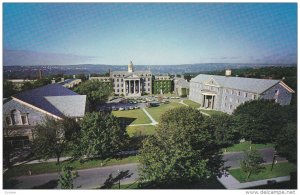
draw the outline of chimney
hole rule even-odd
[[[53,85],[55,83],[55,79],[52,79],[51,82]]]
[[[64,82],[64,78],[61,78],[61,82]]]
[[[227,77],[231,76],[231,72],[233,72],[229,69],[228,68],[225,72],[225,76]]]

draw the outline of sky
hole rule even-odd
[[[131,59],[134,64],[147,65],[168,65],[202,63],[263,63],[286,64],[297,63],[297,3],[254,3],[250,4],[242,3],[231,4],[225,3],[95,3],[3,3],[3,58],[4,65],[51,65],[84,64],[100,64],[121,65],[128,64]]]

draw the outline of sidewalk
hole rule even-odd
[[[230,189],[241,189],[254,187],[263,185],[267,185],[270,180],[274,181],[279,182],[289,181],[290,180],[290,176],[285,176],[273,178],[262,180],[261,180],[250,182],[241,183],[228,173],[227,172],[225,176],[224,173],[221,178],[216,178],[220,181],[219,182],[223,184],[225,188]]]
[[[144,112],[148,117],[151,121],[151,125],[157,125],[158,123],[158,122],[154,120],[152,116],[149,114],[145,108],[142,109]]]

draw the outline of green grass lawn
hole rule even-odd
[[[168,110],[175,108],[185,106],[183,105],[175,102],[171,102],[168,104],[161,104],[160,106],[156,107],[146,108],[146,109],[151,116],[158,122],[159,122],[161,115],[167,111]]]
[[[239,152],[247,150],[251,149],[250,148],[250,146],[255,149],[272,148],[274,147],[274,144],[269,143],[265,144],[251,144],[250,142],[246,141],[238,144],[234,144],[234,145],[223,150],[225,153],[225,151],[228,152]]]
[[[200,106],[200,104],[195,102],[191,100],[183,100],[183,102],[191,107],[195,108],[199,108]]]
[[[153,135],[155,132],[155,126],[151,125],[146,125],[148,126],[127,126],[126,128],[127,132],[130,137],[134,136],[149,135]]]
[[[227,113],[220,112],[222,111],[210,110],[200,109],[200,111],[210,115],[223,115]]]
[[[58,164],[57,166],[55,162],[44,163],[32,164],[25,164],[12,167],[12,168],[5,172],[4,176],[8,178],[12,177],[16,177],[19,176],[28,175],[28,171],[30,170],[32,175],[38,174],[49,173],[57,172],[59,171],[61,166],[65,165],[69,165],[76,169],[76,170],[93,168],[104,166],[108,166],[115,165],[133,163],[138,163],[138,157],[136,156],[129,156],[129,157],[117,159],[97,160],[98,159],[92,160],[90,160],[83,163],[81,163],[77,160],[72,162],[70,161],[66,161],[62,162],[60,166]]]
[[[277,163],[279,164],[275,164],[273,169],[271,172],[271,165],[266,165],[264,166],[265,168],[261,173],[257,174],[252,174],[247,182],[250,181],[254,181],[268,179],[283,176],[289,176],[291,172],[295,172],[297,169],[296,165],[295,165],[291,163]],[[233,169],[228,172],[234,177],[241,182],[246,182],[246,173],[245,173],[240,169]]]
[[[112,111],[113,115],[114,115],[120,119],[122,121],[128,125],[131,124],[146,124],[151,123],[151,121],[143,111],[144,110],[138,109],[137,110],[133,110],[119,111]]]

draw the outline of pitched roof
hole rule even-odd
[[[51,84],[34,89],[22,92],[13,96],[12,97],[22,101],[33,106],[43,110],[56,116],[61,117],[65,115],[60,107],[61,106],[55,107],[59,104],[53,104],[45,97],[54,96],[60,96],[64,97],[69,96],[81,96],[71,90],[68,89],[59,84],[55,83],[56,84]],[[76,108],[80,110],[81,110],[83,106],[85,109],[85,104],[78,104]],[[67,100],[63,102],[67,103]],[[69,99],[70,101],[70,98],[66,98]]]
[[[177,82],[177,85],[183,88],[189,88],[189,82],[182,78],[177,78],[176,77],[175,82]]]
[[[86,96],[87,95],[72,95],[70,96],[47,96],[44,98],[48,101],[58,109],[64,116],[71,117],[83,117],[85,112]]]
[[[251,78],[235,77],[228,77],[224,76],[212,75],[201,74],[190,80],[192,81],[191,82],[205,83],[211,80],[212,79],[216,82],[215,85],[219,85],[222,87],[240,90],[242,91],[246,91],[259,94],[263,93],[265,91],[281,81],[279,80],[258,79]]]

